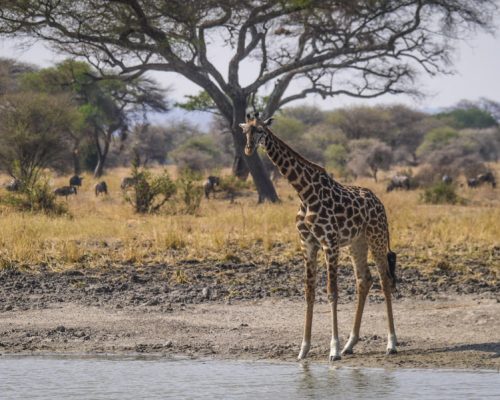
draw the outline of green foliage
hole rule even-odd
[[[241,192],[245,190],[249,190],[251,187],[251,182],[247,180],[242,180],[233,175],[229,175],[221,178],[220,180],[219,187],[220,191],[226,193],[227,197],[233,202],[236,196]]]
[[[448,126],[443,126],[431,130],[425,134],[424,139],[420,146],[417,149],[417,155],[423,155],[429,153],[434,150],[440,148],[449,143],[454,139],[458,138],[459,132],[453,128]]]
[[[28,187],[35,182],[44,168],[54,167],[68,149],[67,142],[67,133],[78,121],[78,113],[67,97],[31,92],[22,92],[4,96],[0,100],[0,147],[0,165],[13,176],[20,180]]]
[[[2,203],[13,207],[20,211],[39,212],[55,215],[67,214],[67,207],[62,203],[58,203],[47,178],[39,177],[35,181],[30,183],[28,186],[21,184],[21,190],[16,193],[10,193],[2,199]]]
[[[475,107],[464,109],[456,109],[452,111],[438,114],[436,118],[445,120],[456,129],[473,128],[487,128],[497,126],[498,124],[494,117],[488,112]]]
[[[162,206],[176,193],[176,185],[171,179],[166,171],[159,175],[153,175],[147,168],[139,168],[135,163],[132,167],[132,172],[131,177],[135,183],[124,192],[124,196],[125,200],[132,204],[136,212],[141,213],[154,213],[159,211]]]
[[[283,115],[289,118],[294,118],[298,120],[307,125],[315,125],[319,124],[323,122],[325,118],[323,111],[317,107],[313,106],[301,105],[303,106],[289,107],[282,111]]]
[[[349,154],[347,149],[341,144],[331,144],[325,149],[324,154],[325,159],[327,166],[340,170],[340,171],[344,171],[347,164]]]
[[[282,116],[278,116],[273,123],[272,127],[273,131],[277,132],[280,137],[281,138],[286,141],[295,142],[299,140],[305,132],[307,128],[305,124],[297,118],[291,117]]]
[[[425,189],[424,193],[421,195],[421,199],[424,203],[433,204],[456,204],[464,201],[457,195],[455,185],[442,182],[439,182]]]
[[[201,171],[205,169],[210,169],[215,167],[221,157],[220,151],[219,151],[213,138],[207,135],[200,135],[189,138],[175,150],[169,153],[181,169],[185,168],[196,171]]]
[[[208,93],[208,92],[204,91],[200,91],[197,95],[185,95],[186,101],[184,102],[179,102],[174,105],[188,111],[203,111],[214,112],[217,108],[215,103]]]
[[[201,176],[200,174],[188,169],[184,169],[181,173],[177,181],[177,186],[179,189],[181,198],[184,204],[183,212],[187,214],[194,214],[198,211],[201,204],[203,193],[203,189],[201,185]]]

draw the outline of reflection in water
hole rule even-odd
[[[425,370],[395,370],[339,368],[326,364],[207,361],[123,358],[27,357],[0,357],[0,399],[135,399],[139,398],[158,399],[170,398],[177,399],[219,398],[252,399],[304,399],[323,398],[346,399],[354,398],[377,399],[420,399],[424,398],[457,399],[500,397],[500,374],[493,372],[480,372]]]

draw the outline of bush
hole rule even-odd
[[[65,205],[57,202],[56,197],[46,178],[38,178],[37,181],[26,184],[21,183],[21,190],[16,193],[11,193],[1,200],[2,202],[15,208],[20,211],[39,212],[50,214],[61,215],[67,213],[67,209]]]
[[[206,135],[201,135],[190,138],[175,150],[170,153],[179,168],[183,169],[187,169],[200,172],[206,169],[211,169],[216,167],[221,157],[221,153],[212,138]]]
[[[132,176],[134,184],[124,192],[125,200],[134,206],[135,211],[139,213],[153,213],[158,211],[176,192],[176,186],[165,170],[161,175],[153,176],[150,171],[145,168],[140,168],[134,164],[132,168]]]
[[[427,188],[422,195],[422,202],[430,204],[455,204],[463,202],[461,198],[457,195],[455,185],[447,184],[443,182],[439,182]]]
[[[233,175],[229,175],[222,178],[220,181],[219,187],[221,191],[226,193],[227,199],[228,197],[232,203],[235,198],[241,191],[250,189],[250,185],[249,181],[244,181],[238,178]]]
[[[186,169],[181,172],[179,179],[177,181],[177,185],[180,190],[181,197],[184,204],[183,212],[189,214],[195,214],[198,210],[200,206],[203,193],[203,189],[201,183],[201,175],[189,169]]]

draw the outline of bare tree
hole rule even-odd
[[[244,139],[237,124],[244,120],[247,109],[258,96],[266,96],[264,115],[269,116],[284,105],[312,94],[328,97],[341,94],[369,99],[386,93],[412,92],[415,75],[421,70],[433,75],[444,71],[443,67],[449,59],[452,42],[477,28],[488,28],[496,11],[496,0],[405,0],[367,1],[221,0],[172,0],[168,1],[152,0],[86,0],[76,3],[68,0],[48,0],[40,1],[6,0],[0,11],[0,33],[17,36],[21,33],[49,41],[62,51],[86,58],[98,68],[117,67],[125,74],[139,74],[153,70],[179,73],[202,88],[207,94],[230,126],[238,160],[238,174],[244,176],[246,170],[251,173],[259,192],[260,199],[277,200],[277,195],[257,153],[249,157],[243,156]],[[234,50],[225,72],[218,70],[213,61],[214,46]],[[255,67],[251,76],[240,73],[245,62]]]

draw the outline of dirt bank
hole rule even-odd
[[[302,264],[295,261],[287,265],[262,265],[235,263],[186,262],[171,266],[154,265],[145,267],[119,266],[103,270],[80,269],[60,272],[37,268],[30,271],[0,270],[0,353],[61,352],[92,353],[145,353],[205,357],[294,360],[300,345],[304,308],[302,297]],[[395,297],[395,317],[399,342],[399,354],[391,357],[384,356],[386,332],[385,308],[379,288],[373,289],[363,318],[362,339],[356,348],[356,354],[340,360],[339,365],[358,366],[476,368],[500,369],[500,287],[488,269],[474,271],[472,275],[437,268],[433,273],[425,274],[413,269],[399,270],[399,290]],[[329,348],[329,309],[324,292],[324,274],[319,277],[318,299],[313,330],[312,360],[326,360]],[[341,339],[345,341],[351,327],[354,308],[354,281],[350,266],[343,266],[340,271],[340,294],[339,319]]]

